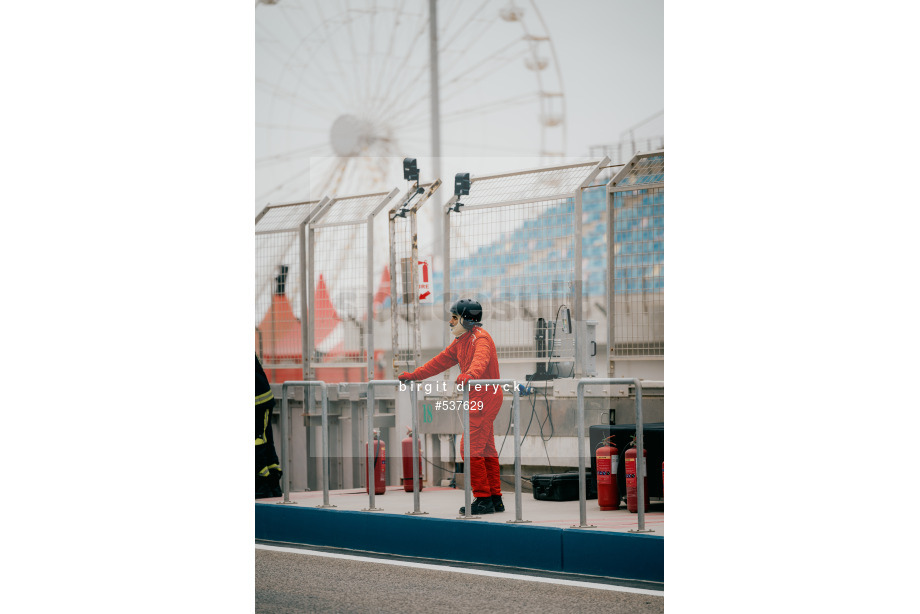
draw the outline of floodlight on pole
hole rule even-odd
[[[404,179],[408,181],[418,180],[419,176],[419,171],[417,167],[417,162],[415,158],[404,158],[403,163]]]
[[[457,199],[454,206],[451,209],[455,212],[459,213],[460,207],[465,206],[461,201],[460,203],[459,197],[463,195],[468,195],[470,192],[470,187],[471,183],[470,178],[470,173],[457,173],[455,176],[455,195]]]
[[[402,204],[400,211],[394,216],[405,218],[412,200],[418,195],[424,193],[425,189],[418,185],[419,173],[416,159],[406,157],[403,161],[403,165],[404,179],[408,181],[416,181],[416,189],[410,194],[405,203]]]
[[[470,192],[470,173],[457,173],[455,176],[455,196],[468,195]]]

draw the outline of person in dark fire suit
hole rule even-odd
[[[271,415],[274,404],[274,400],[270,385],[257,355],[255,359],[255,499],[283,496],[280,486],[281,472],[274,444],[271,420]]]
[[[488,379],[500,379],[498,360],[495,345],[491,337],[481,326],[483,311],[479,303],[470,299],[462,299],[452,304],[450,324],[452,334],[456,337],[447,348],[425,364],[410,373],[404,372],[398,376],[400,381],[421,380],[431,377],[459,364],[461,372],[456,380],[456,384],[466,384],[469,380]],[[474,385],[469,393],[470,443],[470,464],[471,490],[476,499],[472,502],[470,513],[475,515],[505,511],[502,499],[498,456],[494,441],[493,423],[501,407],[503,395],[501,386],[491,385]],[[465,506],[460,508],[460,513],[465,514]],[[464,449],[461,437],[461,450]]]

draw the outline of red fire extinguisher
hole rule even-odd
[[[600,443],[596,451],[597,481],[597,488],[598,502],[601,510],[606,511],[619,509],[619,497],[617,481],[618,451],[613,442],[613,436],[610,436]]]
[[[627,492],[627,510],[632,513],[637,513],[638,509],[637,478],[637,454],[635,438],[634,436],[625,454],[625,468]],[[648,512],[649,504],[649,494],[647,482],[647,470],[643,475],[643,484],[645,504],[645,511]],[[647,455],[646,450],[642,449],[643,457],[646,461],[643,465],[647,468]]]
[[[407,437],[401,441],[403,470],[403,484],[405,492],[413,492],[414,476],[412,458],[412,433],[411,428],[407,427]],[[423,478],[423,473],[421,441],[418,442],[418,460],[419,492],[423,490],[422,482]]]
[[[369,459],[367,443],[366,446],[366,467],[374,466],[374,491],[375,495],[381,495],[386,493],[386,480],[385,476],[386,464],[386,447],[384,442],[379,439],[379,429],[374,429],[374,440],[373,442],[374,456],[373,460]],[[368,472],[366,470],[366,481],[369,486]],[[369,492],[367,486],[365,492]]]

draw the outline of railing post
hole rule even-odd
[[[576,417],[577,425],[578,450],[579,464],[578,468],[579,482],[579,524],[576,528],[596,528],[596,525],[587,525],[586,518],[586,499],[585,466],[584,419],[584,387],[587,381],[583,379],[578,382],[576,387],[577,395],[577,413]]]
[[[371,461],[371,452],[373,441],[373,421],[375,410],[375,395],[374,391],[376,386],[388,385],[397,386],[400,384],[400,380],[371,380],[368,382],[367,397],[367,432],[368,440],[366,458],[366,480],[369,499],[369,504],[368,508],[363,508],[362,511],[382,511],[383,508],[377,508],[375,505],[375,495],[374,491],[375,481],[375,477]]]
[[[510,520],[506,523],[530,523],[531,521],[522,519],[522,495],[521,472],[520,443],[520,404],[519,391],[516,385],[512,382],[513,389],[512,412],[514,444],[515,464],[515,520]]]
[[[315,507],[328,508],[337,506],[330,504],[329,496],[329,482],[330,478],[329,457],[328,426],[328,404],[327,389],[324,382],[306,382],[307,386],[316,385],[320,387],[322,398],[322,424],[321,429],[323,464],[323,504]]]
[[[283,429],[282,440],[282,469],[283,477],[282,482],[283,500],[278,504],[289,504],[294,503],[289,500],[290,476],[287,458],[287,445],[290,417],[287,391],[288,387],[301,386],[305,388],[304,408],[307,408],[307,391],[312,387],[319,387],[322,395],[322,417],[321,436],[322,442],[323,504],[316,507],[337,507],[329,503],[329,487],[328,420],[328,400],[326,383],[318,381],[287,381],[282,384],[282,425]]]
[[[463,400],[460,410],[463,415],[462,422],[464,431],[463,435],[464,445],[464,468],[465,500],[464,515],[457,518],[466,519],[477,519],[481,517],[471,515],[471,488],[470,447],[470,427],[469,404],[469,382],[463,383]]]
[[[642,384],[638,379],[634,379],[633,384],[635,388],[636,400],[636,431],[637,453],[636,457],[637,463],[637,490],[638,528],[628,532],[652,532],[654,531],[645,529],[645,476],[647,472],[645,455],[643,454],[644,446],[644,433],[642,407]]]
[[[281,394],[282,398],[281,410],[282,442],[282,457],[281,461],[282,467],[282,484],[283,500],[278,504],[295,504],[289,500],[290,478],[290,469],[288,461],[289,416],[289,412],[287,392],[288,382],[282,384]]]
[[[420,511],[420,476],[418,450],[417,390],[417,386],[412,382],[410,382],[409,391],[411,411],[412,433],[412,454],[413,480],[413,491],[414,507],[412,512],[405,512],[409,515],[425,515],[428,513]]]
[[[464,470],[466,487],[465,492],[466,505],[464,515],[459,518],[480,518],[471,514],[471,490],[469,418],[469,390],[473,385],[498,386],[511,385],[513,389],[512,406],[512,419],[514,427],[515,447],[515,505],[516,509],[515,520],[505,521],[509,523],[528,523],[532,521],[522,519],[521,474],[519,424],[520,419],[519,400],[519,392],[513,379],[483,379],[468,381],[465,386],[463,404],[461,411],[466,411],[466,419],[464,423]]]
[[[611,384],[630,385],[634,386],[636,397],[637,488],[638,504],[638,528],[628,532],[655,532],[645,529],[644,500],[645,486],[642,478],[646,471],[646,464],[642,452],[644,443],[643,436],[642,393],[642,382],[636,378],[586,378],[579,380],[577,386],[577,418],[579,457],[579,498],[580,524],[572,528],[596,528],[596,526],[586,524],[586,495],[585,472],[584,437],[584,385],[606,385]]]
[[[376,477],[372,459],[376,456],[373,441],[373,422],[375,410],[375,396],[374,389],[377,382],[373,381],[369,381],[367,391],[366,431],[367,439],[365,458],[366,472],[366,487],[368,492],[369,502],[368,507],[361,510],[364,511],[382,511],[383,508],[377,508],[375,504],[375,485]]]

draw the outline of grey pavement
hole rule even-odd
[[[513,614],[519,612],[563,613],[605,611],[627,614],[659,613],[664,611],[664,597],[595,587],[553,584],[489,575],[471,575],[449,570],[390,565],[359,560],[348,560],[258,549],[255,553],[255,612],[260,613],[315,612],[353,614],[372,612],[409,614],[448,612],[452,614],[498,612]]]

